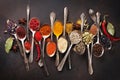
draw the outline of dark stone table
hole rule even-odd
[[[113,45],[112,49],[110,51],[106,51],[102,57],[100,58],[93,57],[93,63],[94,75],[90,76],[87,69],[87,53],[86,53],[82,56],[80,56],[72,51],[71,50],[72,66],[72,71],[68,69],[67,61],[62,72],[58,72],[54,64],[54,58],[49,58],[46,54],[45,57],[45,61],[46,59],[48,69],[51,75],[47,77],[44,71],[44,68],[40,68],[35,61],[31,64],[30,65],[30,71],[27,72],[25,69],[25,65],[24,64],[23,59],[19,53],[15,53],[12,51],[8,54],[7,55],[4,49],[5,40],[10,36],[6,34],[4,34],[4,31],[6,27],[6,20],[9,19],[16,20],[16,21],[21,18],[26,18],[26,10],[27,0],[0,0],[0,80],[120,80],[120,41],[118,42],[114,42]],[[31,0],[31,17],[38,17],[40,20],[42,24],[46,23],[50,24],[49,15],[51,11],[53,11],[57,14],[56,16],[59,20],[63,21],[63,9],[66,5],[67,6],[69,10],[69,21],[73,21],[74,22],[78,19],[80,15],[83,11],[85,13],[87,17],[89,22],[91,22],[90,16],[88,14],[88,10],[91,8],[97,11],[101,12],[102,16],[104,14],[108,14],[109,16],[109,21],[112,22],[115,27],[116,32],[115,36],[120,36],[120,12],[119,1],[117,0]],[[35,54],[36,56],[36,51]],[[34,58],[36,57],[35,55]]]

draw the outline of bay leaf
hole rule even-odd
[[[108,22],[107,26],[107,30],[110,35],[114,36],[115,32],[115,29],[113,25],[111,24],[113,23]]]
[[[10,53],[9,52],[12,47],[13,43],[13,39],[14,38],[10,37],[6,40],[5,45],[5,49],[6,53]]]

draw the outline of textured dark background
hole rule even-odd
[[[62,72],[58,72],[54,64],[54,59],[47,56],[45,57],[50,74],[50,76],[46,76],[43,68],[39,68],[39,67],[36,62],[34,62],[31,64],[30,65],[30,70],[28,73],[25,69],[23,61],[20,54],[18,53],[13,53],[11,50],[10,54],[6,54],[4,49],[4,45],[5,41],[8,37],[8,35],[5,35],[3,31],[5,30],[6,24],[6,20],[9,18],[15,20],[17,20],[21,18],[26,18],[26,10],[27,0],[0,0],[0,48],[0,80],[120,80],[120,42],[117,42],[113,43],[113,46],[111,50],[106,52],[105,53],[100,59],[93,57],[93,63],[94,73],[91,77],[88,73],[87,68],[87,56],[86,52],[83,56],[80,56],[72,52],[71,51],[72,61],[72,70],[68,70],[68,68],[67,63],[65,66]],[[57,19],[63,21],[63,9],[66,5],[68,8],[70,13],[69,17],[69,21],[71,21],[75,22],[79,17],[82,12],[84,12],[85,13],[87,17],[89,17],[88,13],[88,9],[91,8],[97,11],[101,12],[101,14],[107,14],[110,16],[109,19],[114,25],[116,30],[116,32],[115,36],[120,36],[120,13],[119,0],[31,0],[31,17],[37,17],[40,19],[41,23],[50,23],[49,19],[49,15],[51,11],[52,11],[56,12],[57,16]]]

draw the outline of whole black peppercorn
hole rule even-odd
[[[93,55],[96,57],[101,57],[102,53],[103,55],[102,51],[103,49],[101,48],[103,48],[101,44],[95,44],[93,47]]]

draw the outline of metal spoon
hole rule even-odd
[[[66,37],[66,33],[65,35],[66,31],[65,32],[66,28],[66,24],[68,12],[68,8],[66,6],[64,9],[64,26],[62,38],[64,38],[65,42],[67,42],[67,44],[66,49],[62,50],[61,50],[58,48],[61,53],[65,53],[65,52],[67,49],[68,43]],[[60,38],[59,37],[59,39],[60,39]],[[63,45],[64,45],[64,44],[63,43]]]
[[[33,61],[33,53],[34,41],[34,35],[36,31],[35,31],[31,29],[30,30],[32,33],[32,40],[31,47],[31,51],[29,57],[29,62],[32,63]]]
[[[97,45],[101,45],[102,49],[102,51],[100,55],[95,55],[94,53],[94,56],[99,57],[101,57],[102,56],[104,52],[104,48],[103,47],[100,43],[99,36],[99,31],[100,27],[99,29],[100,24],[99,26],[100,18],[100,13],[98,12],[96,13],[97,19],[98,30],[97,37],[97,42],[92,46],[94,47],[97,43]]]
[[[32,63],[33,61],[33,53],[34,41],[34,36],[36,31],[39,27],[40,25],[36,25],[38,26],[33,26],[37,28],[33,29],[29,26],[29,28],[32,33],[32,40],[31,47],[31,51],[29,57],[29,62]],[[38,19],[34,17],[35,18],[31,18],[30,22],[32,19],[35,19],[39,21]],[[40,22],[38,23],[40,24]],[[36,29],[36,30],[35,31],[35,29]]]
[[[81,35],[78,31],[74,30],[76,31],[72,31],[69,36],[71,43],[69,47],[67,52],[58,66],[58,68],[57,66],[58,71],[62,71],[63,67],[68,56],[73,45],[74,44],[78,44],[82,39]]]
[[[51,29],[52,30],[51,33],[51,41],[53,41],[53,27],[56,16],[57,15],[53,12],[51,12],[50,15]]]
[[[94,25],[98,24],[97,23],[97,19],[95,13],[93,9],[89,9],[89,13],[91,18],[94,22]],[[112,46],[112,42],[102,33],[101,29],[99,29],[101,37],[101,40],[106,39],[107,42],[108,40],[109,47],[106,48],[109,50],[110,50]],[[92,52],[92,48],[91,46],[91,50]],[[92,44],[93,46],[93,41]]]
[[[44,55],[45,51],[44,53],[45,48],[44,50],[45,46],[45,42],[46,38],[48,38],[50,36],[50,32],[48,35],[44,35],[41,33],[43,37],[43,48],[41,56],[42,55],[42,57],[41,57],[43,62],[44,68],[47,74],[48,77],[49,75],[49,74],[46,64],[44,57],[45,59],[45,53]],[[46,25],[41,26],[43,27],[46,26]],[[48,26],[49,25],[47,25],[47,26]]]
[[[61,22],[59,21],[57,21],[54,23],[53,32],[55,34],[57,41],[57,46],[58,44],[58,39],[59,37],[62,33],[63,29],[61,28],[63,27]],[[56,56],[55,65],[58,66],[59,62],[59,54],[58,49],[57,47]],[[59,28],[57,28],[57,24],[61,24],[59,26]],[[56,30],[60,29],[59,30],[59,31]]]
[[[94,22],[95,24],[97,19],[95,13],[93,9],[89,9],[89,14],[91,18]]]
[[[24,61],[26,64],[26,68],[28,72],[29,69],[29,65],[28,60],[26,56],[25,50],[24,41],[26,39],[26,35],[25,30],[23,27],[19,26],[16,30],[16,33],[18,38],[21,42],[23,47],[23,51],[24,55],[23,53],[24,57]],[[20,28],[24,30],[20,32],[23,33],[25,33],[24,37],[21,38],[19,34],[17,33],[21,31],[18,31]]]
[[[47,43],[46,47],[50,44],[52,43],[55,44],[55,42],[53,42],[53,27],[56,16],[57,15],[53,12],[51,12],[50,15],[51,29],[52,30],[51,33],[51,41]],[[55,54],[56,50],[51,54],[53,55],[49,55],[49,57],[53,57]]]
[[[26,36],[29,41],[29,26],[28,28],[29,24],[30,10],[30,0],[29,1],[27,5],[27,11],[26,9],[27,13],[27,29],[26,27],[27,32]]]
[[[58,43],[64,45],[65,46],[64,49],[61,49],[59,46],[58,48],[61,53],[65,53],[65,51],[66,51],[68,46],[68,42],[66,38],[66,33],[65,35],[66,31],[65,32],[66,28],[66,24],[68,13],[68,8],[66,6],[64,9],[64,26],[62,38],[61,36],[59,39],[63,39],[66,44],[66,45],[62,42],[63,43]],[[71,69],[71,62],[70,59],[71,61],[70,56],[69,54],[68,61],[69,65],[69,69]]]
[[[80,16],[82,22],[81,23],[81,33],[83,33],[83,29],[85,21],[85,14],[83,12]]]

